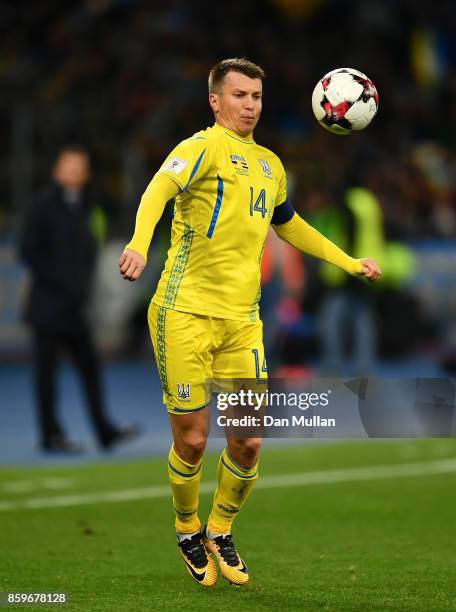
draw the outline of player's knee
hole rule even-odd
[[[192,464],[197,463],[201,458],[204,452],[207,440],[207,436],[205,433],[198,431],[189,431],[182,434],[179,441],[175,442],[175,446],[177,446],[177,451],[184,460]]]
[[[258,457],[262,443],[262,438],[247,438],[244,442],[244,453],[247,459],[251,462],[255,462]]]
[[[230,443],[229,446],[230,453],[242,466],[251,467],[255,464],[258,459],[258,457],[262,443],[262,438],[247,438],[243,439],[239,439]]]

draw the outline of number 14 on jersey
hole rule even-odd
[[[250,186],[250,215],[253,216],[255,211],[261,213],[263,220],[267,214],[266,201],[266,191],[263,187],[259,193],[255,200],[254,188]]]

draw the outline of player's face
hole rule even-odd
[[[261,79],[248,77],[241,73],[231,71],[225,77],[218,92],[209,94],[209,102],[215,114],[216,122],[243,137],[249,136],[253,131],[259,119],[262,107],[262,83]]]
[[[54,167],[53,176],[56,181],[64,188],[78,190],[83,188],[90,178],[90,169],[88,156],[82,153],[68,151],[60,154]]]

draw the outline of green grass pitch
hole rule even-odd
[[[315,444],[267,449],[262,454],[260,476],[271,485],[255,490],[234,525],[235,541],[250,570],[251,583],[238,589],[221,578],[213,589],[204,589],[190,579],[178,554],[173,531],[173,517],[170,499],[158,491],[157,496],[140,498],[142,489],[167,485],[165,459],[78,467],[0,469],[0,591],[67,592],[72,600],[66,606],[9,606],[18,609],[101,611],[192,610],[248,610],[413,611],[435,611],[456,610],[456,468],[428,473],[419,466],[434,465],[456,457],[456,440],[425,440],[417,441],[368,441]],[[22,508],[26,500],[86,495],[86,502],[96,493],[138,490],[137,500],[101,502],[51,507],[52,499],[39,509]],[[337,477],[305,484],[287,485],[288,475],[328,471],[354,474],[339,482]],[[373,479],[357,477],[359,469],[392,466],[389,475]],[[208,454],[204,465],[203,482],[215,479],[217,456]],[[49,489],[49,478],[67,479],[68,489]],[[212,495],[202,494],[201,519],[206,519]],[[415,474],[394,473],[405,465],[415,466]],[[283,486],[273,486],[272,475],[284,479]]]

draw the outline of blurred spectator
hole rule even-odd
[[[21,246],[21,256],[31,272],[32,284],[26,308],[26,319],[33,329],[36,398],[42,449],[46,451],[78,452],[83,448],[65,435],[56,413],[56,370],[61,349],[66,349],[73,359],[84,388],[90,415],[100,446],[105,449],[120,441],[129,439],[137,434],[137,427],[131,425],[122,427],[115,425],[107,415],[102,392],[100,364],[89,326],[86,311],[90,295],[91,283],[96,264],[96,242],[94,234],[94,212],[93,201],[87,186],[90,176],[90,160],[86,150],[76,146],[67,146],[60,151],[54,166],[52,184],[33,201],[27,212]]]
[[[339,275],[334,266],[323,264],[321,270],[323,280],[327,287],[322,301],[320,327],[320,334],[322,345],[322,367],[329,373],[334,374],[343,371],[352,356],[352,366],[355,374],[368,374],[373,372],[377,355],[377,340],[374,302],[376,293],[356,279],[350,278],[346,275]],[[369,252],[383,267],[382,258],[384,246],[382,214],[378,201],[372,193],[362,187],[350,187],[341,194],[335,210],[328,216],[329,226],[326,233],[337,236],[336,243],[356,258],[364,257],[364,253]]]
[[[305,290],[306,278],[302,255],[299,251],[284,241],[279,239],[275,232],[270,231],[268,235],[265,246],[261,267],[261,284],[262,288],[261,311],[263,326],[267,331],[264,339],[269,371],[276,377],[291,377],[290,372],[302,374],[305,370],[302,365],[303,355],[306,351],[305,339],[303,332],[303,321],[305,316],[301,309],[302,296]],[[298,356],[294,348],[295,344],[299,345]]]
[[[320,322],[320,333],[322,353],[322,366],[328,372],[333,373],[350,370],[350,375],[373,374],[380,351],[391,342],[391,335],[397,340],[395,354],[399,355],[408,350],[414,349],[420,340],[420,330],[415,329],[419,314],[416,310],[416,302],[404,292],[405,283],[412,279],[416,270],[415,259],[412,250],[400,241],[386,241],[383,215],[379,200],[369,188],[361,186],[362,180],[353,175],[348,184],[354,185],[333,194],[335,204],[312,212],[311,223],[336,243],[355,257],[361,258],[366,251],[373,253],[383,271],[382,279],[374,290],[367,287],[357,279],[349,278],[330,264],[324,263],[320,265],[320,276],[325,288],[321,301]],[[362,175],[368,183],[369,172],[365,167]],[[406,320],[400,315],[406,310]],[[412,332],[414,340],[409,337],[408,330]]]

